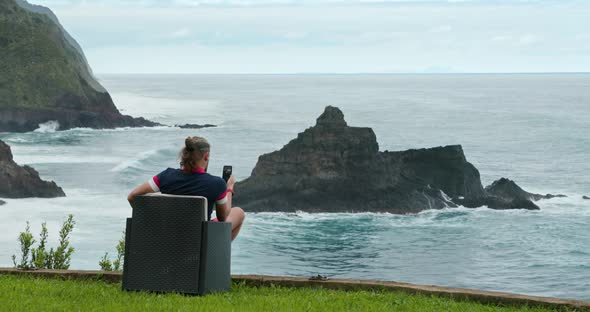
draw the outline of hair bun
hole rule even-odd
[[[190,136],[185,139],[185,146],[186,150],[190,152],[194,151],[194,149],[191,145],[191,140],[192,138]]]

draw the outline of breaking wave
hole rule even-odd
[[[44,133],[51,133],[55,132],[60,129],[58,128],[60,127],[59,122],[55,120],[51,120],[44,123],[39,124],[39,128],[38,128],[33,132]]]

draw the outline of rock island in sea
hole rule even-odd
[[[54,181],[49,182],[41,180],[36,170],[26,165],[21,167],[14,162],[11,150],[9,146],[0,140],[0,182],[0,197],[7,198],[43,197],[45,198],[65,196],[64,192]]]
[[[509,180],[501,179],[484,189],[481,182],[479,171],[467,161],[461,145],[457,145],[402,151],[380,151],[375,134],[371,128],[348,126],[340,109],[329,105],[317,120],[316,125],[305,130],[280,150],[260,156],[249,178],[237,183],[234,203],[248,211],[363,212],[416,213],[424,210],[458,206],[473,207],[487,206],[494,209],[523,209],[538,210],[539,208],[533,201],[546,197],[541,195],[528,193]]]

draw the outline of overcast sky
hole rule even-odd
[[[367,73],[482,72],[590,72],[590,1],[546,1],[518,0],[475,1],[311,0],[146,0],[30,0],[31,3],[50,7],[73,37],[81,44],[95,73]]]

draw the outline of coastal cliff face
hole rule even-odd
[[[235,185],[239,193],[233,202],[248,211],[259,211],[356,212],[369,211],[399,213],[414,213],[428,209],[439,209],[447,207],[455,207],[460,204],[470,207],[488,205],[492,208],[503,209],[521,208],[539,209],[531,200],[506,198],[490,194],[483,188],[478,170],[466,160],[462,147],[458,145],[394,152],[380,152],[373,129],[347,126],[342,111],[329,105],[318,119],[315,126],[307,129],[278,151],[260,156],[251,176]]]
[[[28,166],[19,166],[14,162],[12,153],[9,146],[0,140],[0,182],[0,197],[9,198],[42,197],[47,198],[65,196],[63,190],[58,186],[53,181],[49,182],[41,180],[36,170]]]
[[[134,118],[122,115],[115,106],[109,94],[94,78],[83,53],[79,46],[60,24],[55,16],[48,8],[31,5],[21,0],[1,0],[0,8],[0,132],[21,132],[34,130],[42,123],[52,120],[58,121],[62,130],[77,127],[108,128],[127,126],[153,126],[157,124],[141,118]]]

